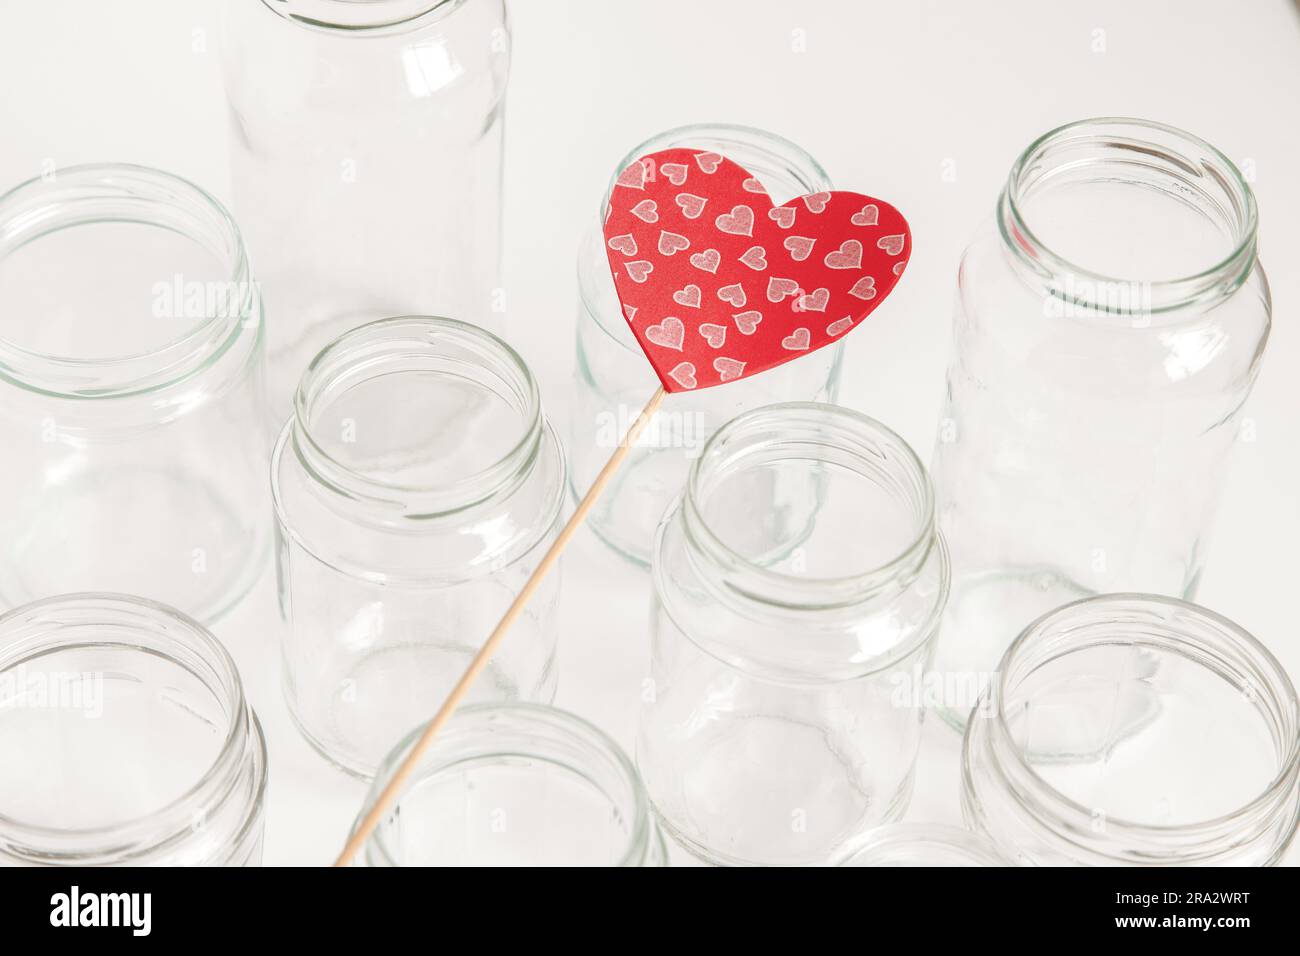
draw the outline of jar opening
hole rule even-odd
[[[258,304],[239,230],[225,209],[203,190],[180,178],[144,167],[114,164],[74,167],[23,183],[0,198],[0,294],[6,306],[0,317],[0,376],[25,388],[68,397],[105,397],[158,389],[185,378],[218,358],[245,326],[258,320]]]
[[[534,704],[477,704],[459,710],[417,766],[390,813],[382,820],[367,844],[367,861],[378,866],[458,865],[641,866],[655,838],[646,797],[635,770],[620,748],[596,727],[564,711]],[[380,767],[362,813],[371,806],[423,730],[421,726],[394,749]]]
[[[463,5],[468,0],[261,0],[268,8],[279,15],[308,26],[345,31],[371,31],[422,24],[446,15]]]
[[[378,320],[348,332],[322,350],[307,369],[296,394],[293,426],[296,451],[325,484],[347,493],[382,498],[404,496],[420,514],[447,513],[476,503],[520,481],[537,458],[544,426],[537,386],[524,361],[500,339],[474,326],[448,319],[415,316]]]
[[[896,823],[870,830],[846,857],[842,865],[857,867],[1003,867],[1011,865],[988,839],[970,830],[940,824]]]
[[[0,616],[0,755],[18,786],[0,791],[0,855],[45,862],[72,862],[119,854],[140,854],[192,830],[196,820],[211,820],[232,790],[232,776],[246,766],[251,736],[261,777],[254,785],[258,795],[265,780],[265,753],[260,730],[249,714],[236,668],[225,649],[200,625],[170,608],[142,599],[114,594],[76,594],[37,601]]]
[[[1048,613],[1029,627],[1008,650],[994,688],[994,733],[1004,757],[1003,773],[1033,813],[1073,822],[1073,831],[1140,847],[1155,843],[1193,856],[1234,821],[1250,829],[1254,817],[1270,821],[1270,812],[1294,790],[1300,766],[1300,718],[1294,689],[1280,664],[1247,632],[1212,612],[1172,598],[1120,594],[1086,599]]]
[[[900,437],[876,421],[841,407],[808,403],[792,403],[756,409],[729,422],[710,439],[691,471],[683,501],[683,517],[690,541],[722,571],[733,590],[794,606],[855,604],[885,587],[908,581],[920,570],[934,545],[934,504],[930,480],[915,453]]]
[[[998,225],[1014,261],[1046,287],[1046,293],[1066,307],[1091,315],[1116,315],[1139,319],[1231,293],[1245,281],[1255,263],[1257,216],[1254,194],[1235,165],[1207,142],[1172,127],[1140,119],[1106,118],[1078,121],[1047,133],[1028,148],[1015,163],[999,204]]]

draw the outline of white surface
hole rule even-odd
[[[1300,22],[1290,0],[1115,0],[1084,3],[834,0],[513,0],[514,60],[507,124],[505,269],[512,340],[535,366],[553,417],[562,421],[570,387],[575,313],[574,252],[615,162],[646,135],[688,122],[727,121],[760,126],[794,139],[818,158],[838,185],[886,197],[908,213],[917,241],[906,280],[849,347],[843,401],[892,425],[929,460],[948,355],[950,308],[958,254],[981,219],[989,215],[1012,159],[1037,135],[1070,119],[1112,114],[1148,117],[1188,129],[1216,144],[1253,176],[1261,210],[1262,257],[1273,284],[1276,327],[1249,409],[1257,440],[1240,445],[1216,529],[1200,600],[1256,633],[1300,676],[1295,586],[1300,525],[1300,331],[1293,314],[1300,299],[1299,128],[1291,119],[1300,96]],[[208,0],[59,1],[0,0],[0,187],[37,175],[45,162],[132,161],[164,167],[228,197],[227,134],[215,12]],[[278,691],[273,585],[269,573],[246,605],[216,628],[237,657],[272,746],[266,863],[319,865],[333,858],[365,790],[315,757],[290,724]],[[583,535],[566,566],[559,704],[585,714],[629,744],[644,667],[647,579]],[[910,819],[956,821],[956,737],[932,721]]]

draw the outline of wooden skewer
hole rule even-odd
[[[337,867],[346,866],[359,851],[395,800],[421,758],[490,661],[501,641],[527,605],[538,587],[556,563],[571,538],[581,526],[635,442],[658,409],[667,394],[661,386],[648,401],[592,484],[590,488],[484,644],[460,678],[368,812],[358,823],[333,865]]]

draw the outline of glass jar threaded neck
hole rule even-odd
[[[448,864],[459,851],[467,854],[464,864],[480,863],[470,846],[460,843],[466,826],[442,847],[421,818],[439,810],[464,814],[467,821],[486,808],[504,814],[494,801],[522,791],[534,794],[540,814],[515,827],[548,829],[550,823],[580,826],[586,832],[580,846],[553,849],[558,859],[528,859],[541,833],[518,832],[497,862],[545,865],[652,866],[663,864],[662,837],[654,824],[645,790],[630,760],[604,732],[579,717],[549,706],[521,703],[485,703],[460,708],[419,761],[390,812],[366,843],[365,862],[374,867]],[[424,728],[419,727],[406,737],[381,764],[359,817],[364,815],[393,777]],[[454,810],[441,804],[439,794],[449,786],[455,791]],[[511,829],[502,826],[500,839],[488,845],[499,853],[501,840],[511,839]],[[480,808],[468,792],[477,791]]]
[[[1257,212],[1254,195],[1242,173],[1224,154],[1200,138],[1164,124],[1130,118],[1099,118],[1073,122],[1047,133],[1030,145],[1014,163],[996,210],[997,227],[1014,265],[1069,313],[1092,317],[1114,316],[1138,326],[1149,324],[1153,317],[1228,296],[1245,282],[1256,262]]]
[[[1300,717],[1295,690],[1279,662],[1248,632],[1211,611],[1177,599],[1140,594],[1109,594],[1078,601],[1048,613],[1029,626],[1005,653],[998,676],[967,729],[963,767],[964,803],[978,826],[1010,815],[1050,854],[1093,865],[1198,865],[1275,863],[1291,839],[1300,811],[1296,788],[1300,773]],[[1192,694],[1221,683],[1260,726],[1250,739],[1235,739],[1232,749],[1244,751],[1268,740],[1270,778],[1250,799],[1202,819],[1188,819],[1182,806],[1170,811],[1167,791],[1177,797],[1191,770],[1170,764],[1157,776],[1143,776],[1120,760],[1114,770],[1089,752],[1105,739],[1112,750],[1148,731],[1169,754],[1183,753],[1172,736],[1157,736],[1156,720],[1187,724]],[[1072,737],[1073,750],[1059,756],[1062,721],[1092,698],[1065,696],[1072,667],[1090,682],[1113,679],[1114,714],[1106,727],[1089,724]],[[1099,805],[1088,806],[1076,776],[1056,776],[1060,767],[1088,763],[1100,777],[1089,777]],[[1192,759],[1206,789],[1225,773],[1207,747]],[[1123,706],[1125,684],[1155,695],[1157,707]],[[1146,817],[1126,817],[1107,805],[1144,809]],[[1141,657],[1140,667],[1114,657],[1125,650]],[[1043,725],[1029,723],[1036,711]],[[1225,722],[1237,714],[1218,713]],[[1080,739],[1094,742],[1081,749]]]
[[[294,451],[319,484],[343,500],[377,505],[402,517],[422,520],[452,514],[511,493],[528,475],[538,457],[545,426],[538,387],[532,373],[516,352],[494,335],[472,325],[445,318],[410,316],[375,321],[349,331],[321,351],[306,370],[295,396],[291,427]],[[512,421],[490,449],[443,467],[431,434],[406,434],[400,424],[388,429],[378,449],[365,452],[349,429],[387,427],[375,417],[402,397],[394,382],[435,379],[466,383],[482,395],[496,396]],[[340,412],[336,406],[363,387],[376,389],[365,424]],[[467,414],[484,399],[466,396]],[[456,420],[455,410],[440,409],[450,422]]]

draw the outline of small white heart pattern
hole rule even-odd
[[[760,179],[717,152],[677,148],[644,156],[621,171],[610,194],[603,235],[615,286],[630,327],[667,392],[693,390],[749,377],[841,340],[879,305],[895,287],[911,253],[911,232],[903,216],[888,202],[853,192],[821,191],[774,206]]]

